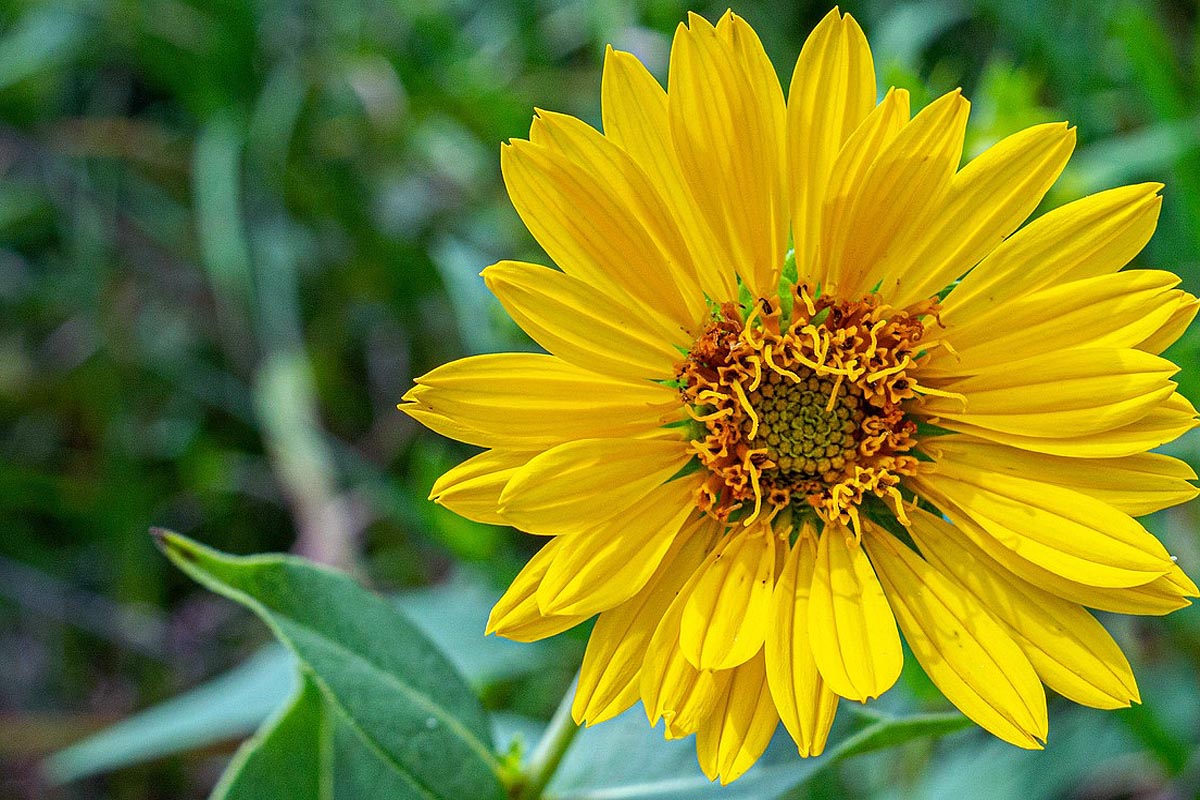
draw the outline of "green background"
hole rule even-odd
[[[190,689],[254,656],[270,636],[249,614],[193,585],[156,551],[146,530],[160,524],[232,553],[287,550],[347,569],[373,588],[405,594],[417,624],[463,619],[459,657],[486,662],[469,677],[488,707],[519,721],[548,717],[579,661],[583,630],[545,646],[487,649],[475,621],[535,546],[512,531],[466,522],[424,501],[434,477],[470,451],[418,428],[394,408],[415,375],[464,354],[532,347],[484,289],[478,271],[502,257],[546,261],[506,200],[498,168],[499,142],[526,134],[535,105],[599,122],[600,68],[606,43],[634,52],[663,78],[672,29],[692,9],[715,21],[725,4],[464,0],[203,0],[0,2],[0,700],[0,798],[190,798],[206,796],[250,721],[186,741],[182,752],[50,787],[40,760],[79,738]],[[1160,229],[1136,263],[1176,271],[1189,291],[1200,292],[1200,30],[1196,2],[867,1],[842,4],[861,21],[872,44],[882,84],[909,87],[917,105],[960,85],[973,102],[968,156],[1029,123],[1066,119],[1080,128],[1077,154],[1047,200],[1048,207],[1118,184],[1157,179],[1167,184]],[[1052,697],[1050,750],[1023,754],[973,731],[858,758],[820,773],[797,797],[946,798],[1191,798],[1200,795],[1200,613],[1191,608],[1164,619],[1106,618],[1139,674],[1144,706],[1114,713],[1078,709]],[[734,9],[755,27],[786,82],[804,37],[829,6],[780,0],[740,3]],[[1185,565],[1200,565],[1196,503],[1148,521]],[[1200,327],[1171,350],[1185,395],[1200,402]],[[946,708],[919,673],[908,672],[892,704],[933,711]],[[1169,447],[1171,453],[1200,464],[1200,440],[1195,433]],[[199,718],[229,696],[219,692],[174,718]],[[265,672],[265,686],[286,695],[276,676]]]

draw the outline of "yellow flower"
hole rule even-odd
[[[502,149],[503,174],[515,209],[560,270],[505,260],[483,272],[488,285],[523,329],[552,354],[480,355],[434,369],[406,395],[403,410],[437,432],[486,449],[439,479],[431,497],[466,517],[549,537],[494,609],[488,630],[519,640],[546,638],[597,614],[574,704],[576,721],[598,723],[640,702],[671,738],[694,734],[704,773],[730,782],[755,763],[781,719],[804,757],[822,752],[839,697],[862,702],[888,691],[902,670],[901,632],[926,674],[963,713],[1004,741],[1039,748],[1048,731],[1043,683],[1079,704],[1118,708],[1140,699],[1129,663],[1088,609],[1160,615],[1187,605],[1198,589],[1134,517],[1194,498],[1193,471],[1176,459],[1146,452],[1197,425],[1195,411],[1170,381],[1177,368],[1157,355],[1186,329],[1198,307],[1169,272],[1121,269],[1145,245],[1157,223],[1160,184],[1103,191],[1049,212],[1017,231],[1065,166],[1076,138],[1066,123],[1040,125],[1011,135],[959,169],[969,103],[955,90],[910,117],[908,93],[892,88],[878,104],[871,53],[857,22],[834,9],[813,32],[798,58],[787,99],[753,29],[729,12],[714,26],[694,15],[674,36],[666,92],[632,55],[608,50],[603,72],[603,134],[569,116],[538,111],[528,139]]]

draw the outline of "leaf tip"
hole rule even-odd
[[[194,563],[198,561],[197,555],[189,540],[179,534],[167,529],[159,527],[150,527],[149,532],[157,548],[170,558]]]

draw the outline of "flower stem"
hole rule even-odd
[[[526,777],[517,800],[542,800],[542,793],[552,778],[579,729],[572,718],[571,709],[578,678],[577,676],[567,690],[530,758],[526,773]]]

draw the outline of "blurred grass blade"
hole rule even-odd
[[[344,569],[352,569],[354,528],[343,499],[338,497],[332,455],[320,424],[315,381],[308,358],[301,352],[270,352],[260,366],[254,388],[254,399],[264,443],[296,521],[297,535],[296,552],[316,561]]]
[[[1169,120],[1187,116],[1193,108],[1188,101],[1183,72],[1176,59],[1170,37],[1157,17],[1161,12],[1143,4],[1125,1],[1118,4],[1112,12],[1111,29],[1124,51],[1129,69],[1156,117]]]
[[[1080,195],[1087,194],[1142,179],[1149,175],[1167,175],[1173,163],[1195,148],[1200,138],[1200,116],[1185,119],[1159,122],[1139,130],[1098,141],[1080,149],[1072,160],[1069,183],[1071,192]]]
[[[201,584],[254,610],[313,674],[328,700],[401,778],[409,791],[396,797],[497,800],[504,796],[497,760],[491,750],[489,721],[475,696],[447,659],[411,624],[384,600],[358,586],[346,576],[289,556],[233,557],[214,551],[171,532],[155,531],[161,547],[174,564]]]
[[[196,227],[202,259],[219,302],[244,312],[252,290],[250,252],[243,228],[242,213],[242,162],[244,139],[244,125],[234,112],[215,113],[197,138],[193,159],[192,172]]]
[[[211,796],[211,800],[264,800],[268,798],[286,798],[290,800],[324,800],[323,786],[332,766],[330,749],[324,745],[327,713],[319,690],[310,679],[305,679],[295,697],[281,713],[267,722],[259,732],[241,746]]]
[[[487,288],[479,274],[479,265],[494,260],[462,239],[447,237],[435,243],[431,249],[431,256],[446,289],[461,338],[469,354],[497,352],[510,349],[511,343],[502,334],[498,324],[498,302]]]
[[[60,784],[218,742],[237,739],[253,731],[261,721],[277,709],[295,689],[295,658],[283,648],[272,646],[261,651],[236,668],[199,687],[118,723],[55,754],[44,762],[43,770],[52,783]]]
[[[916,2],[897,3],[884,14],[872,30],[872,51],[877,64],[885,69],[896,66],[912,69],[920,68],[920,55],[945,31],[969,17],[969,11],[960,0],[920,0]]]
[[[0,89],[4,89],[19,81],[70,61],[84,45],[88,32],[88,24],[83,16],[57,4],[47,4],[42,7],[32,9],[14,25],[0,41]]]

